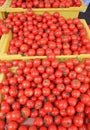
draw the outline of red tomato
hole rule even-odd
[[[24,118],[28,118],[30,115],[30,109],[27,107],[23,107],[21,110],[22,115]]]
[[[43,124],[43,119],[40,117],[36,117],[34,121],[34,125],[41,127]]]
[[[63,119],[62,117],[62,125],[67,128],[68,127],[70,127],[72,123],[72,119],[68,117],[64,117]]]
[[[53,123],[53,119],[52,116],[46,115],[45,114],[44,121],[47,126],[48,126],[52,124]]]
[[[5,113],[8,113],[10,110],[10,106],[7,102],[3,101],[1,104],[1,111]]]
[[[83,118],[79,116],[75,116],[73,120],[73,121],[75,125],[75,126],[80,127],[83,125]]]
[[[18,124],[16,122],[12,121],[10,122],[9,122],[8,126],[8,130],[16,130],[18,128]]]

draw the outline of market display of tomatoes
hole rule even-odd
[[[46,12],[42,15],[38,15],[33,12],[29,11],[26,13],[18,13],[15,15],[12,13],[9,14],[5,22],[7,23],[5,24],[10,26],[8,27],[12,29],[12,35],[13,37],[10,43],[8,51],[8,54],[19,54],[27,56],[41,56],[48,55],[52,53],[53,53],[56,55],[71,55],[86,54],[90,54],[90,41],[87,37],[87,33],[82,22],[77,18],[73,19],[67,19],[67,20],[57,12],[56,12],[52,15],[47,12]]]
[[[82,5],[82,4],[81,0],[33,0],[35,1],[31,0],[12,0],[11,5],[11,7],[16,8],[20,8],[18,7],[23,8],[29,8],[27,9],[32,8],[65,8],[74,7],[78,7]]]
[[[4,6],[3,5],[6,0],[0,0],[0,6]]]
[[[2,94],[2,100],[0,108],[0,130],[4,130],[4,129],[6,125],[4,124],[7,124],[7,129],[10,130],[90,130],[90,59],[87,59],[82,62],[81,62],[77,59],[71,59],[64,62],[61,62],[56,59],[54,55],[50,55],[47,59],[38,59],[23,61],[15,60],[11,62],[7,62],[3,61],[0,62],[0,73],[1,73],[5,74],[5,78],[0,84],[0,86]],[[24,121],[29,118],[33,119],[33,121],[32,125],[27,125],[23,124]],[[16,72],[12,71],[12,67],[16,68]]]

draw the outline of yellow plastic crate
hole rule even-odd
[[[1,12],[0,15],[0,19],[3,19],[3,16]]]
[[[12,33],[10,30],[9,33],[3,36],[4,38],[4,43],[3,40],[1,41],[2,47],[1,54],[5,55],[4,56],[4,61],[7,57],[7,55],[9,59],[25,59],[23,58],[28,59],[37,58],[38,56],[23,56],[19,54],[13,55],[8,55],[7,52],[8,54],[9,43],[12,38]],[[87,36],[90,40],[90,30],[85,20],[82,19],[81,21],[83,24],[87,32]],[[75,58],[79,56],[77,55],[66,55],[68,56],[64,55],[59,55],[61,56],[57,56],[57,58],[66,59],[69,57],[70,58]],[[44,58],[47,56],[39,56],[42,60]],[[86,56],[88,56],[90,55],[86,54]],[[87,57],[87,58],[88,58],[89,57]]]
[[[0,38],[0,52],[1,54],[1,49],[3,45],[2,43],[4,42],[5,35],[1,35],[3,36]],[[0,19],[4,19],[3,13],[0,13]]]
[[[90,55],[86,56],[87,55],[83,55],[81,56],[76,57],[78,56],[72,56],[74,57],[70,56],[72,57],[66,56],[63,58],[63,55],[62,57],[58,56],[57,59],[58,60],[61,62],[64,62],[69,59],[74,59],[75,58],[79,60],[81,62],[83,62],[85,60],[83,59],[90,58]],[[5,56],[4,58],[4,54],[3,56],[1,56],[0,55],[0,59],[5,61],[11,62],[13,59],[12,60],[9,56]],[[21,59],[25,61],[26,61],[30,59],[34,59],[37,57],[25,57]],[[0,82],[4,81],[2,80],[5,79],[5,75],[4,74],[0,74]],[[16,67],[12,67],[11,70],[11,71],[15,73],[16,69]],[[2,94],[0,90],[0,104],[2,100]],[[38,56],[37,58],[45,59],[47,57],[42,57]],[[19,58],[19,60],[20,60],[20,59]],[[2,57],[2,59],[1,58]]]
[[[86,10],[86,6],[83,1],[84,0],[81,0],[82,4],[80,7],[76,7],[64,8],[42,8],[38,9],[40,8],[35,9],[37,8],[32,8],[32,11],[36,11],[37,14],[42,14],[46,11],[47,11],[52,14],[53,13],[56,11],[60,12],[61,15],[63,15],[63,12],[67,19],[68,17],[69,19],[69,16],[72,18],[78,17],[80,11],[85,11]],[[12,0],[5,0],[7,1],[7,5],[6,12],[22,12],[27,10],[28,9],[18,8],[12,8],[10,7]]]
[[[2,18],[5,18],[5,13],[7,4],[7,0],[6,0],[2,6],[0,6],[0,19],[2,14]]]
[[[3,35],[2,36],[0,40],[0,54],[2,51],[2,49],[5,38],[5,34]]]

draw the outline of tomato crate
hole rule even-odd
[[[48,57],[44,56],[40,57],[41,56],[26,57],[22,58],[17,57],[14,59],[12,56],[0,55],[0,61],[12,62],[13,60],[22,60],[27,62],[28,60],[41,59],[45,59]],[[60,62],[64,62],[71,59],[79,60],[81,62],[85,61],[84,60],[88,58],[89,59],[90,59],[90,55],[86,55],[82,54],[84,55],[74,56],[56,56],[56,59]],[[1,73],[0,74],[0,83],[5,79],[5,75]],[[12,71],[14,74],[16,71],[17,67],[13,67],[9,69],[11,70],[9,71]],[[2,94],[0,90],[0,104],[2,100]]]
[[[80,11],[86,11],[86,7],[87,8],[83,1],[84,0],[81,0],[82,4],[80,7],[76,7],[64,8],[32,8],[32,11],[36,11],[37,14],[42,14],[46,11],[51,12],[49,13],[54,13],[56,11],[60,12],[60,13],[62,16],[64,12],[65,17],[69,18],[69,16],[72,18],[78,17]],[[6,12],[21,12],[26,10],[28,9],[18,8],[14,8],[10,7],[12,0],[5,0],[7,1],[7,5]]]
[[[3,40],[1,41],[2,47],[1,53],[5,56],[3,57],[7,57],[7,56],[12,59],[22,59],[26,57],[26,58],[29,57],[27,58],[31,57],[32,58],[30,59],[35,58],[39,56],[25,56],[18,54],[8,55],[9,46],[10,44],[9,45],[11,38],[12,40],[12,33],[10,30],[9,33],[4,35],[3,38],[4,36],[4,43]],[[89,38],[90,40],[90,30],[85,20],[83,19],[81,20],[80,20],[83,24],[85,29],[86,29],[87,34],[87,38]],[[56,56],[59,57],[67,59],[66,58],[66,57],[70,57],[73,58],[74,57],[75,59],[76,55],[59,55],[61,56]],[[41,58],[45,58],[47,56],[40,56]],[[64,13],[63,16],[65,16]],[[87,54],[86,54],[87,56],[89,55]],[[81,53],[81,55],[82,55],[82,54]]]
[[[3,19],[2,13],[0,13],[0,19]]]
[[[5,126],[4,124],[3,128],[7,128],[9,129],[11,122],[12,121],[17,123],[17,128],[21,127],[21,125],[25,125],[27,128],[31,128],[35,124],[35,120],[44,118],[43,120],[46,118],[41,115],[41,117],[38,113],[36,118],[32,116],[33,112],[33,109],[37,110],[43,108],[46,110],[46,117],[48,112],[46,104],[50,103],[52,107],[51,107],[52,109],[55,105],[55,108],[62,110],[61,105],[59,107],[58,103],[56,106],[56,102],[58,102],[62,103],[62,101],[66,101],[67,105],[66,104],[65,111],[67,106],[67,110],[68,109],[72,107],[77,107],[78,103],[82,103],[85,107],[82,109],[86,110],[86,108],[89,108],[90,104],[90,74],[90,58],[86,59],[84,55],[81,59],[80,57],[73,59],[69,61],[66,59],[65,61],[61,61],[61,59],[57,57],[57,60],[44,59],[43,61],[38,59],[32,60],[27,59],[23,59],[24,63],[21,59],[20,62],[18,61],[9,60],[8,57],[5,61],[2,57],[2,60],[4,60],[4,62],[0,63],[0,90],[1,88],[0,95],[0,102],[1,106],[0,115],[0,119],[3,119]],[[78,111],[76,110],[73,114],[71,119],[71,113],[70,116],[68,113],[67,117],[74,121],[75,117],[79,117],[82,121],[81,123],[81,128],[83,123],[87,128],[87,122],[85,122],[85,119],[88,119],[88,115],[84,110],[85,117],[81,117],[80,113],[78,116]],[[16,116],[18,111],[19,115],[20,113],[19,117],[17,116],[19,120],[21,116],[24,119],[19,122],[16,118],[14,119],[12,115],[11,118],[12,117],[10,121],[7,115],[9,114],[13,115],[14,112]],[[36,107],[36,102],[35,103],[35,105],[31,106],[28,103],[31,101],[39,101],[37,100],[41,101],[42,106],[38,107],[40,108]],[[17,111],[13,106],[15,102],[19,103],[19,108]],[[49,123],[47,126],[44,122],[40,125],[39,124],[38,128],[42,128],[42,124],[45,128],[49,127]],[[47,100],[47,96],[49,97],[49,95],[53,95],[56,99],[54,101],[49,99],[49,98]],[[55,121],[55,125],[58,129],[61,123],[63,127],[64,126],[62,122],[57,124]],[[62,119],[67,119],[67,118],[61,115],[63,114],[58,112],[58,116],[62,117]],[[66,97],[62,95],[65,91],[66,94],[69,93]],[[24,111],[23,109],[29,110],[29,114],[28,114],[26,112],[28,111],[23,112]],[[6,105],[8,105],[9,111],[7,108],[5,112],[6,107],[2,107]],[[43,71],[39,68],[43,65]],[[71,121],[71,123],[67,128],[71,127],[72,123]],[[54,118],[53,114],[50,114],[51,117]],[[57,95],[61,97],[63,98],[57,98]],[[74,105],[73,104],[74,99],[76,101]],[[44,96],[43,100],[39,97],[41,97]],[[26,113],[27,115],[28,116],[24,116],[26,115],[21,112]],[[47,64],[45,68],[44,64],[47,63]],[[52,74],[55,76],[56,77],[52,77]],[[51,67],[53,71],[50,71]],[[33,100],[33,97],[37,97]],[[78,128],[78,125],[76,125],[76,128]],[[52,73],[50,76],[49,72]],[[25,100],[23,102],[23,99],[27,99]],[[84,98],[79,98],[79,97],[83,97]],[[61,62],[65,62],[65,64],[63,63]],[[56,92],[53,90],[57,90]],[[12,64],[9,63],[11,62]],[[42,75],[45,74],[44,76]],[[63,89],[62,87],[63,84]],[[83,89],[84,86],[84,91]],[[46,91],[43,90],[48,90]],[[87,98],[88,100],[85,99]]]

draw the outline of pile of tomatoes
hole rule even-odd
[[[19,9],[19,7],[24,8],[29,8],[27,9],[32,8],[66,8],[73,7],[77,7],[81,6],[82,2],[81,4],[81,0],[12,0],[11,7],[16,8],[18,7]]]
[[[4,6],[3,5],[6,0],[0,0],[0,6]]]
[[[6,123],[4,122],[7,122],[7,126],[8,130],[63,130],[90,130],[90,59],[86,59],[84,62],[80,62],[78,59],[74,59],[68,60],[65,62],[59,62],[55,57],[50,55],[47,59],[42,59],[44,60],[37,59],[24,61],[20,61],[16,60],[11,62],[3,62],[5,61],[0,62],[0,72],[5,74],[5,78],[0,84],[0,86],[2,94],[2,101],[0,109],[0,130],[4,130],[5,125]],[[29,118],[33,119],[33,123],[31,126],[23,124],[24,120],[29,119]],[[12,67],[16,68],[16,72],[12,72],[13,68]]]
[[[53,53],[56,55],[69,55],[88,54],[86,53],[90,54],[90,41],[87,37],[87,33],[82,22],[77,18],[73,19],[67,19],[67,20],[57,12],[56,12],[52,15],[47,12],[46,12],[42,15],[38,15],[33,12],[29,11],[24,14],[25,13],[18,13],[15,15],[12,13],[10,13],[5,21],[8,27],[12,29],[12,33],[13,37],[11,41],[10,40],[10,45],[8,50],[8,54],[19,54],[29,56],[36,56],[34,55],[41,56],[48,55],[52,53]]]

